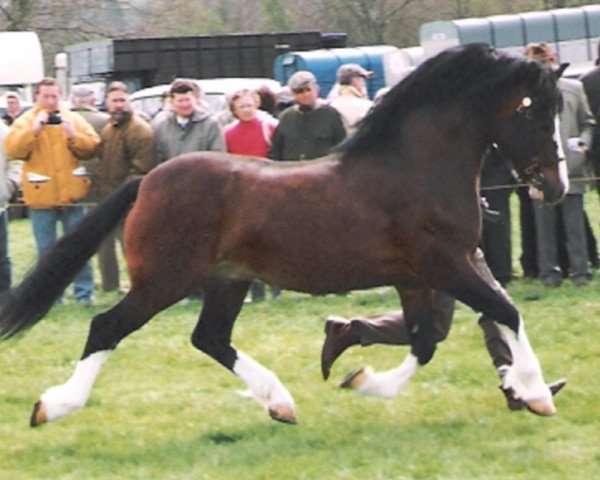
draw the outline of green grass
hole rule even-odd
[[[27,425],[32,405],[45,389],[68,379],[82,350],[92,315],[113,305],[118,295],[98,293],[99,306],[93,309],[70,304],[56,308],[22,339],[0,343],[0,478],[14,480],[51,479],[386,479],[596,479],[600,468],[598,418],[600,411],[600,363],[598,278],[590,286],[578,289],[567,283],[557,290],[543,289],[538,282],[515,281],[508,289],[525,317],[529,336],[549,381],[565,375],[570,383],[556,399],[557,417],[545,418],[507,410],[472,311],[460,305],[449,338],[440,345],[432,363],[420,371],[400,396],[392,400],[365,398],[337,388],[335,382],[358,365],[369,364],[380,370],[399,365],[408,349],[382,346],[350,349],[335,365],[330,382],[321,381],[319,363],[323,317],[330,313],[349,315],[397,308],[398,301],[392,289],[384,288],[342,296],[312,297],[285,291],[281,301],[245,306],[233,334],[236,346],[276,372],[295,398],[299,423],[294,427],[273,422],[256,402],[239,397],[237,390],[244,387],[236,377],[192,348],[188,340],[200,307],[195,303],[176,305],[124,341],[107,362],[86,407],[69,417],[33,430]],[[17,279],[30,267],[34,249],[27,220],[11,222],[11,247]]]

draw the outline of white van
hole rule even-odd
[[[192,80],[200,87],[202,94],[202,99],[213,113],[219,113],[228,108],[227,103],[227,96],[241,89],[248,89],[252,90],[265,85],[271,89],[277,95],[281,88],[280,83],[275,80],[267,78],[215,78],[213,79]],[[130,102],[134,110],[143,112],[151,118],[158,112],[161,107],[162,103],[161,97],[169,92],[170,85],[168,84],[142,89],[134,93],[130,97]]]
[[[30,106],[33,101],[33,86],[44,78],[44,68],[42,51],[39,39],[35,32],[0,32],[0,111],[4,112],[5,104],[4,94],[9,91],[14,91],[20,95],[24,108]]]

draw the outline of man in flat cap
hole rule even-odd
[[[319,100],[319,88],[314,75],[308,71],[298,71],[288,80],[288,85],[294,97],[295,105],[288,108],[281,114],[279,123],[272,138],[272,144],[269,157],[274,160],[305,160],[312,159],[327,155],[333,147],[340,143],[347,135],[340,115],[337,110]]]
[[[341,115],[348,134],[352,133],[356,128],[357,123],[365,116],[372,106],[372,101],[369,100],[366,85],[366,80],[373,76],[373,72],[367,70],[355,63],[348,63],[339,67],[337,74],[337,81],[339,85],[338,96],[331,101],[330,105],[337,110]]]

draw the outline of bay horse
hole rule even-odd
[[[123,339],[147,323],[156,314],[184,298],[199,285],[205,293],[201,313],[191,337],[192,344],[238,376],[276,421],[296,422],[294,399],[275,374],[231,345],[232,330],[252,279],[307,293],[324,294],[383,286],[396,287],[413,334],[410,360],[424,366],[431,358],[435,347],[430,324],[432,290],[440,290],[498,321],[508,339],[514,357],[513,374],[508,376],[516,396],[539,407],[543,413],[554,413],[552,398],[527,337],[519,311],[491,287],[474,269],[472,259],[480,234],[479,178],[483,153],[493,142],[510,158],[522,176],[542,189],[547,201],[559,201],[565,189],[553,135],[558,93],[553,73],[532,62],[504,56],[483,45],[467,45],[440,53],[423,64],[392,89],[362,122],[355,135],[326,157],[306,162],[272,162],[213,152],[193,152],[164,162],[142,179],[132,180],[91,210],[75,229],[63,236],[16,288],[9,292],[0,308],[0,337],[9,338],[38,323],[104,239],[124,217],[126,260],[131,282],[130,291],[112,308],[95,316],[81,357],[70,380],[43,392],[31,415],[32,427],[60,418],[84,406],[105,360]]]

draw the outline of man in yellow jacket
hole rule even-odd
[[[24,160],[22,180],[23,198],[28,208],[33,232],[40,258],[57,240],[57,224],[60,220],[64,232],[73,227],[85,214],[85,206],[76,203],[88,194],[90,181],[85,168],[80,165],[80,160],[88,159],[93,156],[100,141],[92,126],[81,117],[60,105],[62,92],[56,79],[46,78],[40,82],[35,91],[36,99],[35,106],[15,120],[5,140],[5,150],[8,157]],[[91,265],[89,262],[76,277],[74,281],[74,295],[76,302],[84,304],[92,304],[94,283]]]

